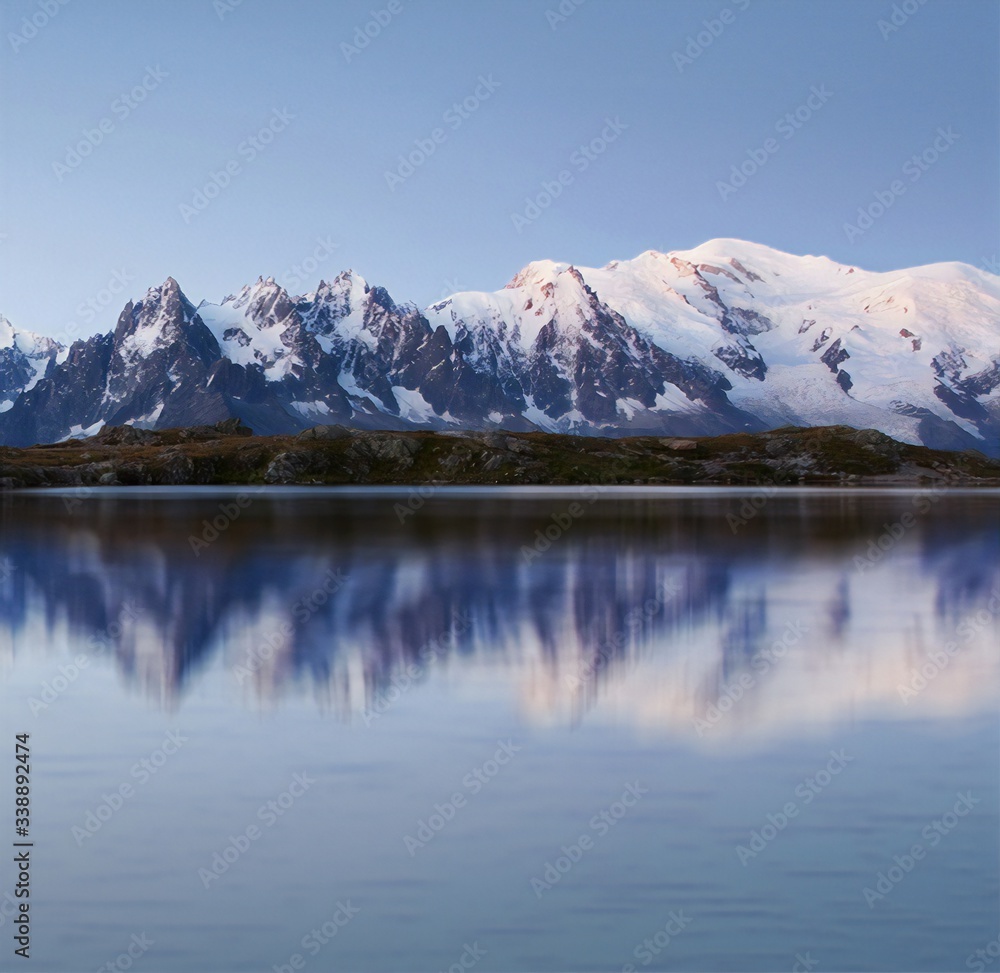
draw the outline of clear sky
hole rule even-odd
[[[1000,209],[998,140],[1000,8],[994,0],[705,0],[479,0],[472,2],[433,0],[0,0],[1,133],[0,309],[16,326],[55,335],[111,329],[126,299],[173,275],[191,299],[217,301],[260,275],[273,275],[299,294],[350,266],[401,300],[425,305],[456,289],[499,289],[530,259],[550,258],[591,266],[644,251],[689,248],[714,237],[731,236],[879,270],[958,259],[996,271]],[[862,228],[857,211],[871,205],[878,218]],[[410,171],[399,160],[412,152],[417,163]]]

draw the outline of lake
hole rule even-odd
[[[1000,794],[1000,495],[997,491],[641,488],[168,490],[113,489],[0,496],[0,651],[5,735],[31,734],[31,962],[12,955],[12,866],[2,873],[4,969],[180,971],[229,970],[492,971],[631,970],[794,971],[1000,969]],[[3,807],[3,836],[14,835],[13,807]]]

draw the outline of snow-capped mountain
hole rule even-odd
[[[0,315],[0,413],[8,411],[20,395],[34,386],[46,373],[61,349],[58,343],[51,339],[29,332],[16,330],[6,318]]]
[[[797,425],[843,424],[880,430],[906,442],[1000,454],[1000,277],[952,262],[889,273],[871,273],[820,257],[799,257],[738,240],[715,240],[689,251],[647,253],[594,270],[545,260],[527,265],[498,293],[458,293],[421,312],[349,270],[304,296],[291,296],[271,278],[261,279],[216,304],[192,305],[172,278],[125,307],[114,330],[62,349],[49,339],[11,340],[21,357],[4,358],[5,322],[0,327],[0,400],[14,402],[0,417],[0,441],[19,446],[93,432],[108,423],[162,428],[239,417],[261,433],[289,432],[323,423],[386,428],[441,427],[530,429],[608,435],[644,434],[699,435]]]

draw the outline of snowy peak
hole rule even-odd
[[[880,275],[819,256],[799,257],[745,241],[718,238],[688,251],[648,251],[629,261],[613,261],[598,270],[541,260],[526,266],[498,293],[457,295],[426,310],[427,318],[455,334],[490,331],[522,348],[526,354],[555,354],[554,334],[569,335],[575,325],[584,341],[602,343],[629,341],[620,328],[591,326],[604,309],[620,316],[644,340],[690,367],[716,374],[731,404],[770,425],[836,422],[878,428],[904,440],[996,450],[1000,420],[1000,320],[999,279],[964,264],[940,264]]]
[[[51,338],[28,331],[17,329],[4,315],[0,314],[0,351],[13,350],[30,357],[47,356],[53,356],[63,349],[60,343]]]
[[[217,342],[223,357],[240,366],[256,366],[264,370],[270,379],[278,379],[287,373],[297,361],[291,351],[291,333],[301,327],[295,305],[286,291],[271,278],[260,277],[255,284],[244,286],[237,294],[228,296],[219,306],[203,301],[197,309],[197,316]]]
[[[176,280],[172,277],[168,277],[160,286],[150,287],[138,305],[145,308],[150,312],[157,313],[161,311],[167,316],[174,316],[178,313],[186,320],[190,320],[192,316],[193,306],[185,296]]]
[[[973,448],[1000,455],[1000,278],[955,262],[878,274],[817,256],[795,256],[747,241],[719,238],[689,250],[649,251],[596,268],[549,260],[530,262],[497,292],[459,292],[421,311],[348,269],[303,296],[292,296],[271,277],[261,277],[221,301],[193,306],[172,277],[126,306],[113,333],[78,342],[68,352],[49,340],[19,332],[0,317],[0,442],[51,441],[102,422],[162,425],[238,417],[260,431],[279,432],[334,422],[371,428],[445,427],[530,429],[597,434],[707,435],[788,425],[849,425],[940,448]]]
[[[155,319],[164,323],[171,322],[187,323],[193,319],[195,309],[174,278],[168,277],[161,285],[149,288],[144,296],[134,307],[141,318],[150,323]]]
[[[229,305],[233,308],[243,311],[244,317],[263,323],[270,327],[281,323],[291,315],[294,309],[293,301],[285,289],[276,283],[273,277],[259,277],[255,284],[244,286],[239,293],[226,298],[223,302],[223,306]]]
[[[540,260],[528,264],[517,273],[506,286],[506,289],[518,289],[543,287],[548,284],[553,284],[558,276],[569,269],[569,265],[549,260]]]
[[[176,280],[169,275],[161,285],[148,287],[144,300],[150,303],[158,303],[161,299],[165,300],[171,296],[175,297],[181,293],[180,288]]]
[[[19,330],[4,316],[0,314],[0,413],[9,410],[20,395],[34,387],[46,373],[64,349],[59,343],[50,338],[26,331]]]
[[[0,349],[7,349],[14,346],[18,335],[10,321],[0,313]]]
[[[360,297],[369,292],[370,288],[366,280],[351,268],[341,272],[330,282],[321,280],[315,292],[305,296],[304,300],[330,302],[354,294]]]
[[[157,351],[163,351],[189,339],[189,326],[196,322],[197,312],[173,278],[169,276],[161,285],[149,288],[143,298],[136,304],[128,303],[119,318],[114,337],[116,354],[125,368],[133,367]]]
[[[296,299],[304,325],[308,331],[327,338],[334,336],[339,323],[354,315],[354,321],[348,326],[349,330],[358,330],[371,289],[365,279],[350,269],[340,273],[330,282],[321,280],[315,292]]]

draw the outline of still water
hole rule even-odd
[[[76,971],[127,963],[136,971],[271,970],[448,971],[580,970],[845,971],[997,969],[1000,752],[1000,495],[994,492],[784,491],[771,499],[737,490],[439,490],[426,498],[403,491],[269,490],[247,494],[195,489],[160,492],[107,489],[86,497],[13,494],[0,501],[0,660],[4,734],[30,733],[32,761],[32,959],[16,958],[6,896],[0,969]],[[3,839],[14,834],[7,801],[0,814]],[[0,876],[0,893],[17,880],[9,863]]]

